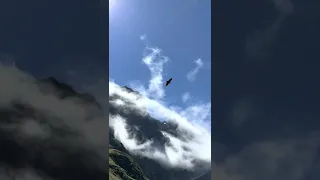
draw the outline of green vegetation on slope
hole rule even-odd
[[[142,171],[140,167],[129,153],[122,144],[122,143],[116,140],[113,135],[111,131],[109,134],[109,179],[112,180],[148,180],[148,179]]]
[[[135,179],[142,180],[148,180],[138,165],[131,156],[121,151],[115,149],[109,148],[109,179],[114,180],[137,180]]]

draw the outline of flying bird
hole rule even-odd
[[[172,79],[171,77],[167,82],[166,80],[166,85],[167,87],[170,83]]]

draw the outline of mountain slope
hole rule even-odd
[[[187,137],[192,138],[192,135],[187,132],[183,132],[178,129],[178,125],[170,121],[166,122],[162,122],[153,118],[149,115],[141,115],[141,112],[136,111],[132,105],[119,95],[115,94],[109,97],[109,113],[114,116],[120,116],[126,119],[127,129],[130,134],[129,136],[134,136],[137,141],[137,144],[142,144],[147,142],[151,140],[151,146],[161,152],[165,153],[165,147],[171,146],[171,142],[169,138],[164,135],[163,132],[169,133],[177,138],[183,139]],[[206,167],[210,166],[207,163],[195,160],[192,162],[197,165],[193,170],[189,170],[181,168],[177,168],[169,167],[164,164],[149,158],[133,153],[131,156],[137,161],[143,171],[149,179],[156,180],[190,180],[209,171]],[[136,95],[140,96],[139,93],[127,87],[123,87],[123,90]],[[203,175],[203,179],[207,178],[209,179],[211,178]],[[116,105],[120,103],[120,106]],[[150,151],[150,149],[146,151]]]
[[[137,163],[135,161],[130,155],[129,153],[123,146],[120,142],[115,139],[112,133],[109,133],[109,179],[112,180],[133,180],[135,179],[148,180]]]
[[[137,179],[142,180],[148,180],[143,173],[140,167],[130,155],[128,151],[124,147],[121,142],[117,141],[114,137],[112,133],[109,133],[109,179],[114,180],[133,180]],[[47,79],[43,79],[39,81],[39,86],[45,91],[50,93],[55,92],[59,97],[63,98],[67,98],[76,97],[84,103],[92,104],[100,110],[100,106],[97,102],[94,97],[89,94],[77,93],[73,88],[66,84],[58,82],[55,78],[49,78]],[[46,84],[47,85],[54,87],[54,91],[48,91],[48,88],[46,88]]]
[[[99,109],[92,96],[75,92],[70,86],[60,83],[53,78],[38,80],[34,80],[17,69],[1,67],[0,74],[0,84],[6,84],[1,88],[0,95],[0,140],[1,144],[0,153],[0,177],[4,179],[9,178],[36,179],[68,180],[73,179],[84,180],[88,179],[105,180],[108,176],[108,171],[103,167],[108,167],[108,162],[99,151],[105,151],[103,146],[98,147],[89,140],[87,132],[91,132],[87,125],[93,124],[99,122],[99,119],[84,116],[89,115],[83,110],[95,109],[96,112]],[[93,114],[98,115],[92,111]]]
[[[205,172],[204,163],[195,161],[198,166],[192,171],[179,168],[168,167],[162,163],[140,155],[128,150],[119,140],[111,127],[109,134],[109,149],[105,148],[106,140],[97,141],[106,131],[107,119],[101,107],[94,97],[89,94],[76,92],[71,86],[60,82],[53,78],[31,81],[27,78],[22,78],[20,74],[17,79],[11,78],[4,91],[0,91],[3,102],[0,107],[0,140],[3,148],[0,148],[0,169],[5,168],[15,172],[22,172],[26,171],[41,175],[53,180],[86,179],[104,180],[108,178],[116,180],[148,180],[190,180]],[[126,118],[129,132],[141,143],[152,139],[152,147],[164,152],[166,146],[170,146],[171,142],[162,132],[168,132],[176,137],[185,138],[188,133],[179,131],[176,124],[169,122],[165,123],[157,120],[148,115],[144,116],[131,109],[115,106],[113,102],[122,98],[121,96],[111,96],[109,100],[109,107],[110,115],[118,115]],[[127,87],[123,88],[139,96],[140,94]],[[103,157],[108,150],[109,154],[108,158]],[[96,130],[100,132],[95,134]]]
[[[114,137],[112,133],[109,133],[109,179],[114,180],[133,180],[137,179],[142,180],[148,180],[143,173],[140,167],[130,155],[128,151],[124,147],[121,142],[117,141]],[[38,82],[43,91],[49,93],[53,93],[53,92],[63,99],[68,98],[75,97],[82,101],[82,103],[91,104],[100,109],[100,106],[92,95],[83,93],[76,92],[73,88],[66,84],[58,82],[55,78],[49,78],[47,79],[43,79]],[[50,88],[47,88],[46,85],[49,85],[50,87],[54,87],[54,91],[49,91]]]
[[[101,139],[107,131],[107,118],[103,117],[102,109],[93,96],[89,94],[76,92],[71,86],[60,82],[53,78],[35,80],[16,69],[8,68],[1,68],[0,77],[1,84],[6,84],[6,86],[1,88],[0,95],[0,139],[1,144],[0,153],[0,177],[5,179],[19,177],[23,179],[27,178],[32,179],[68,180],[72,179],[85,180],[89,179],[100,180],[111,179],[118,180],[132,180],[136,179],[147,180],[139,166],[120,142],[115,139],[110,132],[109,162],[105,157],[107,140]],[[96,141],[97,138],[102,141]]]

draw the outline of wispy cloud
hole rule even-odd
[[[147,36],[144,34],[140,36],[140,40],[145,41],[147,40]]]
[[[196,64],[196,67],[190,71],[188,72],[186,76],[189,81],[193,81],[196,80],[196,77],[199,71],[203,66],[203,63],[201,59],[198,59],[193,62]]]
[[[160,99],[164,97],[165,95],[164,88],[163,90],[164,84],[163,77],[162,72],[163,74],[164,65],[169,61],[168,57],[164,56],[161,49],[157,47],[150,47],[147,43],[147,36],[145,35],[141,35],[140,38],[146,45],[146,46],[143,53],[142,63],[146,65],[148,68],[151,74],[151,78],[149,82],[148,88],[145,88],[139,84],[134,85],[143,93],[143,94],[156,99]]]
[[[165,95],[164,88],[163,90],[164,84],[163,77],[162,75],[164,64],[168,62],[169,59],[161,54],[161,49],[155,48],[146,48],[146,54],[142,60],[144,64],[148,67],[151,73],[151,78],[149,82],[148,90],[148,94],[152,97],[157,98],[163,98]]]
[[[182,97],[182,102],[184,102],[184,103],[188,101],[191,97],[190,93],[188,92],[187,92],[183,94]]]

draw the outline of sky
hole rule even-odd
[[[0,3],[1,7],[1,15],[0,20],[4,28],[1,28],[0,33],[1,42],[0,47],[1,61],[14,61],[17,67],[39,78],[52,76],[62,81],[67,82],[75,86],[79,86],[79,82],[69,81],[71,72],[77,71],[79,77],[77,81],[84,80],[87,78],[108,76],[108,33],[107,35],[108,28],[107,9],[100,6],[99,1],[89,1],[81,0],[79,1],[58,2],[46,1],[42,1],[38,3],[29,3],[23,2],[18,4],[14,1],[4,1]]]
[[[109,64],[110,70],[109,78],[113,79],[117,84],[130,86],[133,83],[138,83],[147,86],[150,76],[150,71],[147,66],[142,60],[147,50],[146,47],[161,49],[161,54],[169,60],[163,64],[162,81],[164,82],[172,77],[173,79],[170,85],[165,88],[165,97],[162,98],[168,103],[183,107],[187,107],[192,102],[203,102],[210,101],[211,85],[211,72],[210,68],[211,56],[211,39],[210,0],[201,1],[193,0],[188,0],[183,2],[175,0],[173,1],[156,1],[140,0],[137,2],[119,0],[113,2],[110,9],[109,18]],[[182,98],[183,94],[187,94]]]
[[[127,119],[118,115],[109,115],[110,127],[114,129],[115,136],[129,151],[154,160],[168,167],[192,169],[196,169],[195,159],[210,165],[211,159],[211,32],[210,0],[201,1],[189,0],[183,2],[179,1],[153,1],[141,0],[133,2],[119,0],[113,2],[109,10],[109,96],[118,95],[124,100],[109,101],[119,108],[134,110],[143,116],[148,112],[153,118],[163,121],[173,121],[178,125],[179,131],[188,133],[180,133],[185,140],[178,138],[167,132],[163,132],[164,136],[170,139],[172,146],[165,145],[165,152],[152,145],[152,139],[142,144],[131,135],[127,128]],[[142,98],[123,90],[119,86],[128,86],[142,94]],[[169,85],[165,87],[165,81],[173,78]],[[134,106],[126,105],[125,101],[131,102]],[[187,135],[192,133],[192,138]]]

